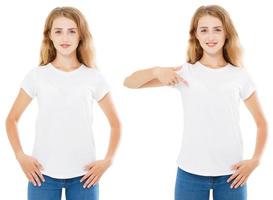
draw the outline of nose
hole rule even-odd
[[[68,35],[65,31],[62,35],[62,39],[64,42],[68,41]]]
[[[209,42],[210,41],[214,40],[215,36],[214,38],[214,33],[213,32],[209,32],[208,37]]]

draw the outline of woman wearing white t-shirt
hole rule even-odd
[[[245,200],[247,196],[245,183],[252,172],[259,164],[266,140],[267,132],[266,121],[259,104],[254,85],[246,71],[241,65],[240,59],[241,57],[237,33],[227,12],[220,6],[201,6],[193,16],[191,24],[187,63],[179,67],[170,68],[156,67],[137,71],[125,79],[124,85],[129,88],[139,88],[163,86],[174,86],[181,94],[184,111],[183,115],[184,121],[183,139],[179,156],[177,161],[178,165],[175,193],[175,200],[209,200],[209,192],[212,188],[214,200]],[[242,160],[242,144],[239,123],[239,99],[244,100],[245,104],[255,120],[257,127],[257,138],[255,151],[252,158],[248,160]]]
[[[120,123],[110,96],[109,87],[99,71],[94,66],[94,51],[91,47],[92,39],[86,20],[80,11],[71,7],[57,7],[48,15],[45,25],[40,57],[40,66],[31,69],[22,82],[20,91],[6,120],[6,126],[9,139],[17,159],[29,181],[28,188],[28,200],[60,200],[62,188],[66,188],[66,199],[75,199],[98,200],[98,182],[103,174],[111,164],[120,139]],[[34,97],[37,97],[39,111],[36,123],[36,137],[32,156],[26,155],[22,149],[18,135],[17,124],[21,115]],[[97,101],[107,118],[111,127],[111,137],[107,153],[104,159],[96,161],[92,125],[92,110],[93,100]]]

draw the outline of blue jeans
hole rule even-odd
[[[98,184],[89,188],[83,188],[84,181],[81,184],[80,180],[83,176],[73,178],[65,179],[59,179],[48,177],[50,176],[43,175],[45,179],[45,182],[41,182],[41,186],[34,186],[33,183],[29,182],[28,185],[28,200],[61,200],[62,192],[62,188],[65,188],[65,192],[66,200],[98,200],[99,196],[99,188]]]
[[[226,182],[231,175],[221,176],[201,176],[193,174],[186,172],[179,168],[178,168],[176,181],[175,192],[175,200],[209,200],[210,189],[214,190],[213,191],[213,200],[247,200],[247,189],[246,185],[243,186],[236,189],[230,189],[230,183]]]

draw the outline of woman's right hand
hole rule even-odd
[[[22,169],[29,181],[33,183],[34,186],[38,185],[41,186],[41,179],[44,183],[45,180],[40,170],[42,170],[43,169],[41,164],[35,159],[32,157],[27,155],[22,152],[21,152],[16,155],[18,161],[21,166]]]
[[[177,74],[176,72],[182,69],[182,66],[178,67],[155,67],[153,73],[154,71],[154,75],[162,84],[166,85],[173,86],[181,82],[187,85],[188,85],[188,82]]]

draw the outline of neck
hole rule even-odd
[[[57,54],[56,58],[52,61],[52,64],[56,67],[62,69],[66,71],[72,70],[79,67],[81,64],[78,60],[76,54],[69,55],[67,56],[68,55],[63,55]]]
[[[222,52],[220,52],[216,54],[211,55],[206,53],[207,52],[204,52],[202,58],[201,57],[200,62],[204,65],[214,68],[217,68],[225,66],[227,63],[224,58]]]

